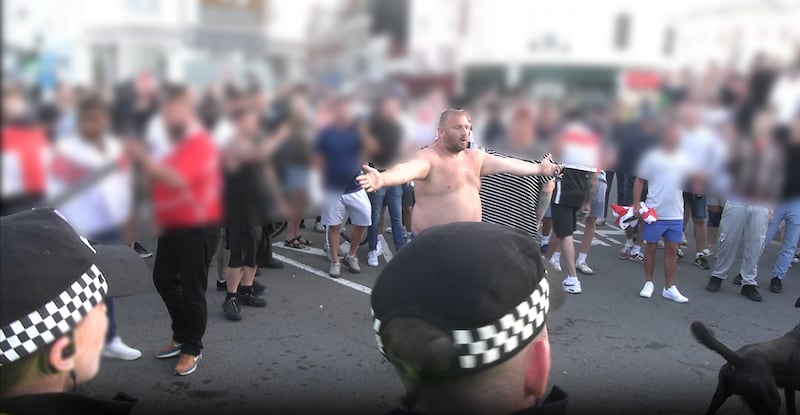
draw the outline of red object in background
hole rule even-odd
[[[656,72],[644,70],[629,70],[624,73],[624,83],[627,88],[641,90],[654,90],[659,88],[661,84],[661,76]]]
[[[2,154],[14,154],[19,161],[22,180],[22,186],[25,195],[39,194],[45,192],[47,167],[45,155],[50,145],[41,128],[30,127],[6,126],[2,128]]]

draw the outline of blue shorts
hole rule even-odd
[[[683,220],[662,220],[660,219],[655,222],[650,224],[646,223],[644,225],[642,236],[643,240],[648,243],[656,243],[662,236],[666,242],[677,243],[681,243],[683,232]]]
[[[607,183],[603,181],[598,181],[598,186],[596,194],[591,203],[590,216],[596,218],[604,218],[605,202],[605,195],[607,187]]]

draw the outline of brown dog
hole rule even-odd
[[[758,415],[778,415],[781,403],[779,389],[783,387],[788,415],[795,415],[795,391],[800,389],[800,323],[784,336],[770,341],[747,345],[737,350],[733,351],[716,339],[713,334],[703,323],[696,321],[691,324],[691,330],[695,338],[702,344],[721,355],[728,362],[720,368],[718,385],[706,414],[714,415],[727,398],[734,394],[741,396],[747,405]]]

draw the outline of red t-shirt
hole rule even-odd
[[[157,221],[167,229],[193,228],[218,224],[222,220],[220,159],[218,151],[209,135],[205,132],[198,132],[183,139],[168,156],[163,159],[163,163],[177,172],[184,182],[184,186],[175,188],[156,181],[152,189],[152,197]]]
[[[2,149],[4,168],[9,169],[15,168],[19,170],[13,172],[4,170],[4,174],[11,174],[19,179],[21,183],[13,183],[14,187],[20,191],[16,195],[31,195],[44,193],[46,185],[46,154],[49,147],[49,143],[41,129],[34,127],[3,126],[2,131]],[[10,190],[5,188],[4,193]]]

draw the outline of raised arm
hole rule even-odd
[[[541,163],[533,163],[512,158],[503,158],[481,152],[482,156],[481,176],[503,173],[507,173],[519,176],[554,176],[559,173],[560,167],[555,164],[548,158],[543,159]]]
[[[426,178],[430,171],[430,163],[425,157],[417,157],[404,163],[399,164],[383,172],[379,172],[365,163],[362,167],[364,174],[357,177],[358,183],[368,192],[373,192],[387,186],[394,186],[404,184],[416,180],[421,180]]]

